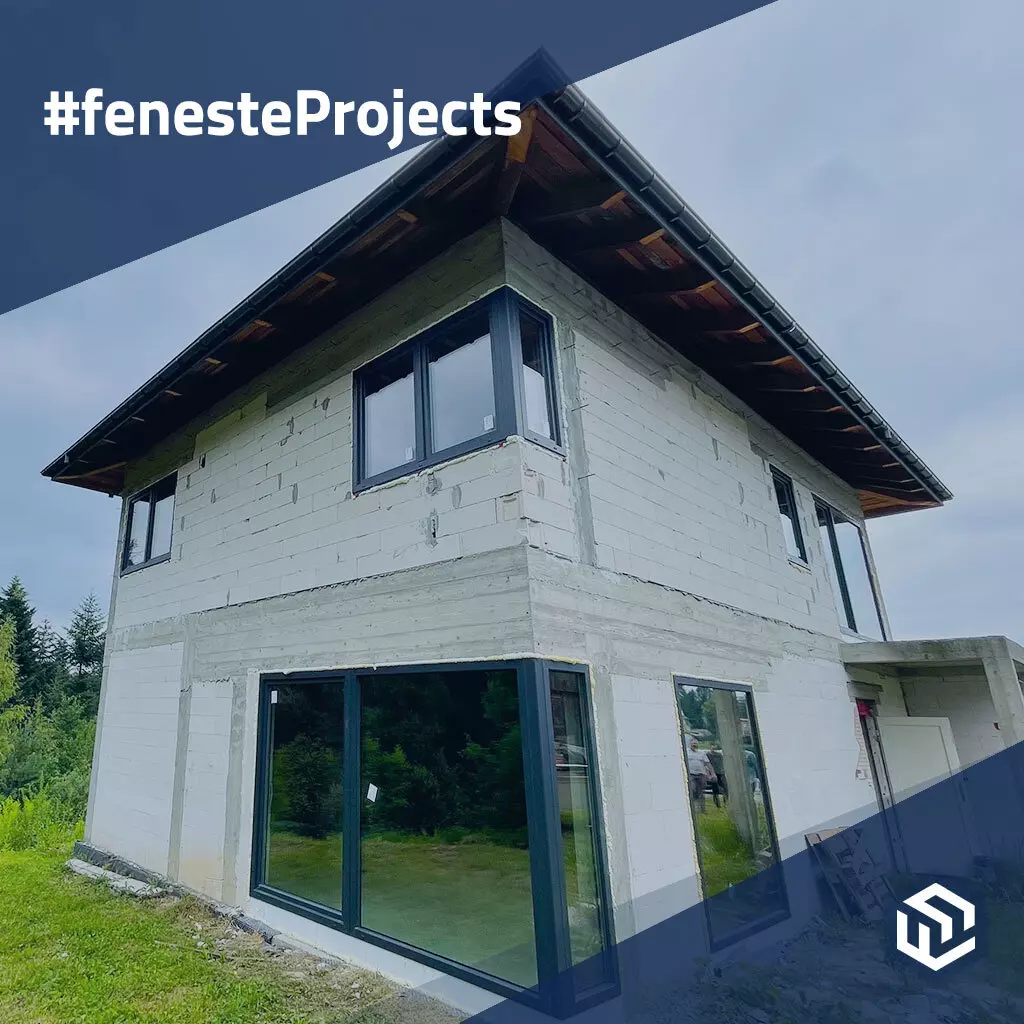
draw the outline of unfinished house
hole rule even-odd
[[[707,947],[717,949],[785,920],[793,911],[775,865],[822,823],[856,821],[897,796],[1024,737],[1020,649],[1002,639],[904,644],[890,639],[865,520],[941,506],[950,492],[788,314],[574,86],[529,103],[516,138],[441,137],[181,353],[43,471],[52,479],[123,499],[85,845],[203,892],[289,934],[417,985],[441,978],[469,1009],[509,995],[548,1008],[542,982],[582,963],[559,1013],[615,991],[614,943],[746,877],[766,878],[760,898],[707,917]]]

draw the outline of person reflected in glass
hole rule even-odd
[[[710,781],[714,805],[717,809],[724,804],[728,796],[728,787],[725,773],[724,754],[720,748],[712,748],[708,753],[708,758],[714,774]]]
[[[706,811],[706,790],[708,781],[714,777],[714,770],[706,750],[700,749],[696,738],[691,738],[686,757],[692,797],[702,813]]]

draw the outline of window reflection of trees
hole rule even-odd
[[[514,670],[455,670],[361,677],[362,710],[362,923],[366,928],[529,987],[537,982],[536,957],[517,675]]]
[[[343,688],[333,683],[281,685],[274,690],[275,697],[271,709],[273,736],[270,770],[271,792],[268,823],[266,881],[272,886],[301,897],[341,910],[341,887],[343,791]]]

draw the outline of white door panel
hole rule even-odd
[[[882,717],[877,719],[892,788],[896,799],[900,799],[933,783],[949,777],[961,767],[949,719],[940,717]]]

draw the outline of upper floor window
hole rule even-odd
[[[358,370],[354,376],[355,431],[353,481],[355,491],[396,478],[480,448],[517,433],[545,443],[559,445],[554,382],[554,356],[550,318],[505,287]]]
[[[129,503],[127,525],[122,560],[122,571],[136,568],[170,559],[176,474],[172,474],[134,496]]]
[[[878,599],[869,566],[862,532],[859,526],[828,505],[816,501],[816,514],[830,575],[836,593],[841,622],[853,632],[878,639],[885,639]]]
[[[772,467],[771,471],[779,514],[788,555],[793,559],[806,563],[807,557],[806,548],[800,524],[792,481],[789,477]]]

